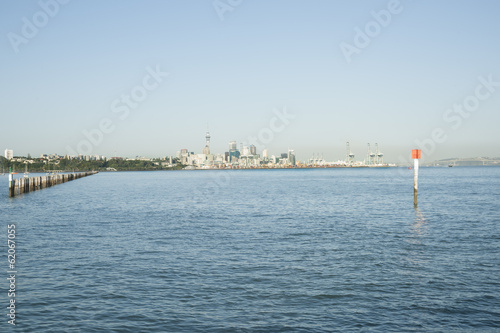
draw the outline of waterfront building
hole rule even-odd
[[[290,165],[295,166],[296,164],[296,160],[295,151],[289,149],[288,154],[288,161]]]
[[[5,149],[5,150],[4,154],[5,153],[4,157],[9,160],[13,159],[14,155],[13,150],[7,149]]]
[[[226,160],[229,163],[235,163],[239,160],[240,156],[241,155],[239,150],[237,148],[237,142],[235,141],[230,141],[229,144],[229,151],[227,154],[228,156]]]
[[[181,164],[186,165],[190,165],[190,154],[187,149],[182,149],[180,153],[180,160]]]
[[[268,159],[269,157],[269,153],[268,149],[264,149],[262,153],[264,159]]]
[[[229,162],[234,163],[238,161],[240,157],[240,152],[238,150],[234,150],[229,152]]]
[[[243,146],[241,153],[242,156],[246,156],[245,157],[250,155],[250,150],[249,146]]]
[[[210,141],[211,137],[209,131],[207,130],[205,138],[206,140],[206,145],[203,150],[203,154],[208,155],[210,154]]]
[[[253,156],[257,155],[257,153],[256,146],[252,144],[252,146],[251,144],[249,148],[250,150],[250,155],[255,155]]]

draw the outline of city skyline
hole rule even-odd
[[[133,155],[121,155],[116,153],[109,155],[72,151],[61,154],[57,152],[51,152],[45,151],[33,154],[29,153],[21,154],[15,154],[13,149],[6,148],[4,151],[4,157],[8,159],[15,157],[22,157],[31,156],[36,159],[38,155],[42,158],[50,155],[55,156],[75,158],[76,157],[97,157],[97,159],[120,157],[130,159],[152,159],[177,157],[184,152],[193,155],[212,155],[220,158],[226,154],[231,154],[231,151],[237,151],[239,156],[257,155],[266,157],[283,155],[292,152],[297,161],[306,162],[315,159],[330,163],[342,161],[369,163],[379,159],[392,165],[405,165],[409,162],[408,156],[398,155],[399,160],[392,156],[387,157],[379,147],[378,142],[365,144],[363,149],[357,149],[362,147],[348,141],[344,143],[343,151],[340,149],[331,154],[320,151],[306,152],[301,152],[297,154],[295,150],[290,148],[279,150],[272,150],[263,142],[259,142],[260,136],[251,136],[244,140],[239,141],[233,140],[228,141],[229,149],[228,148],[217,151],[212,150],[211,140],[212,136],[207,126],[207,130],[204,137],[205,141],[205,146],[199,149],[195,147],[185,148],[180,148],[173,154],[169,154],[145,155],[140,153]],[[473,155],[469,156],[449,156],[439,159],[422,159],[427,163],[440,161],[448,159],[465,159],[484,158],[499,159],[500,156],[488,156]],[[437,144],[430,140],[424,144]],[[331,159],[330,156],[337,156]]]
[[[308,159],[313,153],[322,154],[330,161],[344,158],[345,142],[349,141],[356,156],[365,156],[367,143],[378,143],[383,149],[388,162],[398,163],[408,157],[412,148],[422,148],[424,161],[455,157],[500,156],[499,141],[500,70],[497,65],[500,46],[493,41],[500,24],[495,16],[500,4],[494,1],[439,3],[397,1],[318,2],[314,4],[306,1],[244,2],[227,10],[214,7],[212,2],[198,3],[150,1],[147,5],[132,1],[89,2],[45,0],[1,3],[0,30],[2,37],[0,59],[6,64],[0,86],[7,93],[0,103],[3,117],[0,145],[22,155],[48,153],[71,154],[80,150],[107,156],[173,156],[181,147],[200,152],[204,144],[201,134],[210,123],[211,151],[224,152],[229,141],[246,142],[261,135],[273,136],[264,146],[278,154],[292,147],[300,160]],[[272,120],[285,110],[294,118],[278,131],[272,131]],[[18,136],[19,125],[27,135]]]

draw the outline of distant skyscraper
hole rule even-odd
[[[250,155],[257,155],[256,146],[254,145],[250,145]]]
[[[262,153],[263,154],[263,158],[265,159],[269,158],[269,156],[268,149],[264,149]]]
[[[234,151],[229,152],[229,162],[236,162],[240,157],[240,152],[238,150],[234,150]]]
[[[9,160],[13,159],[14,156],[13,151],[13,150],[6,149],[5,152],[5,158]]]
[[[289,163],[293,166],[297,165],[296,164],[296,160],[295,151],[289,149],[288,153],[288,157]]]
[[[235,141],[230,141],[229,144],[229,150],[228,155],[229,153],[228,162],[236,162],[240,157],[240,152],[237,148],[237,142]]]
[[[250,148],[247,146],[243,146],[241,153],[242,156],[249,156],[250,152]]]

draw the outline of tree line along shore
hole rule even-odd
[[[107,159],[109,160],[90,161],[74,159],[64,159],[54,160],[38,159],[24,160],[17,158],[12,161],[0,156],[0,168],[2,173],[8,173],[10,168],[14,172],[20,173],[27,172],[45,172],[74,171],[143,171],[166,170],[177,170],[182,169],[186,166],[179,164],[172,164],[166,163],[160,159],[147,161],[145,160]]]

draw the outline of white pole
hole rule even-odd
[[[14,185],[12,169],[13,168],[9,167],[9,197],[10,197],[14,196]]]
[[[417,206],[417,200],[418,182],[418,168],[419,166],[418,159],[414,159],[414,206]]]

